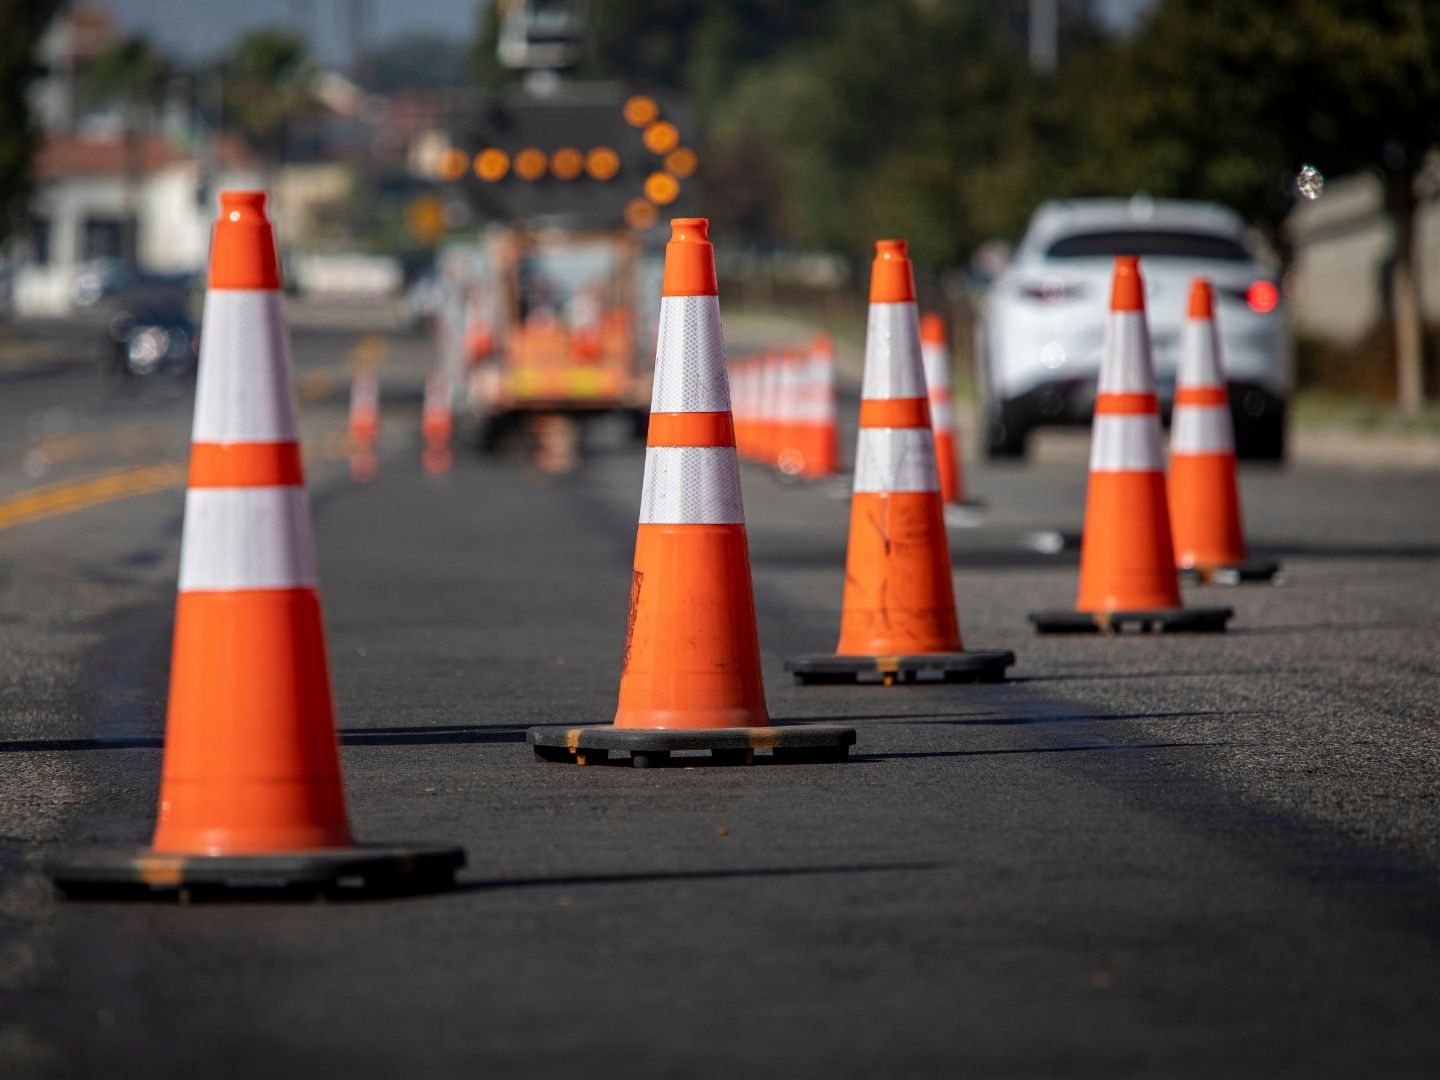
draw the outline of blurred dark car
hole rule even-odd
[[[198,365],[199,327],[190,313],[193,308],[188,282],[167,282],[135,287],[108,299],[104,348],[106,368],[110,374],[121,377],[161,375],[185,377],[194,375]]]

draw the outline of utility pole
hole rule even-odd
[[[1029,38],[1028,53],[1032,70],[1041,74],[1053,74],[1058,66],[1058,31],[1059,27],[1058,10],[1058,0],[1029,0]]]

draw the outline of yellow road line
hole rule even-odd
[[[132,496],[147,494],[180,487],[185,483],[187,472],[185,465],[173,461],[156,465],[114,471],[97,476],[56,483],[0,499],[0,530]]]

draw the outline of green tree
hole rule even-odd
[[[39,40],[60,6],[58,0],[0,0],[0,24],[6,31],[0,38],[0,242],[12,236],[31,191],[31,165],[39,140],[28,97],[31,82],[41,73],[36,53]]]
[[[291,124],[311,110],[313,102],[311,91],[314,67],[302,39],[288,30],[265,29],[251,33],[238,43],[225,65],[223,98],[226,118],[238,128],[257,149],[266,163],[273,166],[283,161],[286,136]]]

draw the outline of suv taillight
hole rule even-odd
[[[1260,279],[1253,282],[1244,293],[1244,298],[1248,306],[1257,313],[1264,314],[1271,312],[1278,306],[1279,298],[1279,290],[1275,284],[1267,280]]]

